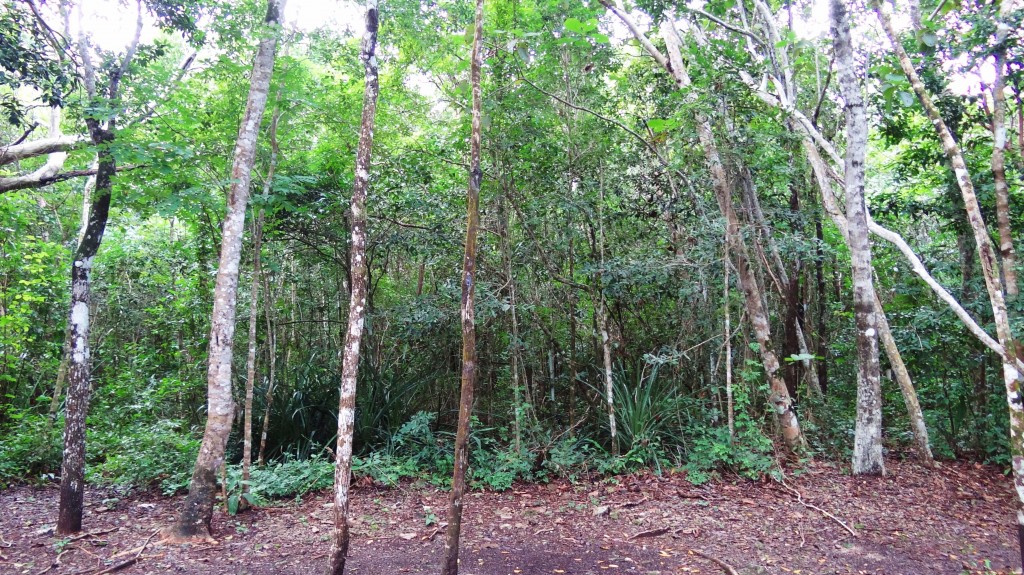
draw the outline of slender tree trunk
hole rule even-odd
[[[876,304],[864,192],[865,182],[865,167],[868,131],[861,88],[856,76],[849,17],[844,0],[831,0],[831,25],[839,85],[845,104],[847,143],[845,170],[846,205],[849,231],[848,240],[853,271],[854,311],[857,333],[858,382],[857,391],[857,409],[853,457],[853,473],[863,475],[884,475],[885,471],[882,450],[881,394]]]
[[[266,294],[264,310],[268,337],[268,382],[264,397],[265,405],[257,461],[257,467],[264,464],[271,410],[275,387],[277,343],[277,331],[273,319],[273,306],[274,302],[270,297],[269,281],[264,290]]]
[[[891,8],[873,0],[872,5],[899,60],[901,67],[933,125],[941,142],[944,152],[952,166],[963,197],[968,219],[975,237],[980,261],[992,309],[998,339],[1004,350],[1002,358],[1004,379],[1009,415],[1010,438],[1009,443],[1014,483],[1018,496],[1018,539],[1024,563],[1024,399],[1021,395],[1022,376],[1018,366],[1018,344],[1013,337],[1001,284],[998,263],[978,202],[966,163],[957,144],[913,66],[909,56],[900,43],[891,21]]]
[[[916,391],[913,385],[907,368],[897,347],[885,314],[882,310],[876,315],[878,323],[879,336],[881,340],[906,406],[910,425],[914,440],[915,452],[920,462],[924,465],[930,467],[934,466],[934,459],[929,444],[929,437]],[[875,304],[878,310],[884,309],[876,293]]]
[[[378,0],[368,0],[365,19],[366,29],[361,42],[361,60],[364,66],[365,83],[360,135],[355,168],[355,180],[351,201],[351,246],[350,250],[351,292],[340,385],[334,490],[334,529],[329,574],[340,575],[344,572],[350,539],[348,517],[357,385],[361,341],[366,312],[368,285],[368,268],[366,258],[367,227],[366,198],[369,184],[376,106],[379,92],[378,69],[376,55],[378,23]]]
[[[600,329],[603,366],[603,376],[605,387],[605,400],[607,408],[612,454],[616,456],[620,453],[617,438],[617,426],[615,408],[613,378],[611,344],[608,323],[607,303],[599,286],[595,291],[595,297],[597,301],[598,321]]]
[[[605,389],[605,398],[608,416],[611,445],[611,451],[614,456],[619,455],[619,446],[617,438],[617,427],[613,379],[611,342],[609,328],[607,300],[604,294],[602,276],[605,264],[605,239],[603,215],[604,198],[602,178],[600,190],[598,209],[598,225],[599,259],[600,265],[596,279],[595,298],[597,304],[598,324],[600,329]]]
[[[817,241],[815,269],[817,305],[817,322],[815,350],[815,355],[819,357],[818,374],[818,387],[823,397],[828,393],[828,362],[827,299],[828,292],[826,285],[824,271],[825,256],[823,247],[824,243],[822,220],[817,216],[815,223],[815,232]]]
[[[522,391],[520,387],[520,335],[519,330],[515,279],[512,262],[512,254],[508,236],[509,232],[509,217],[504,208],[504,202],[499,200],[499,210],[502,220],[501,247],[509,289],[511,330],[509,350],[513,395],[514,446],[517,453],[521,453],[522,445],[522,417],[524,409],[522,402]]]
[[[87,120],[93,141],[98,147],[97,153],[99,169],[86,232],[76,251],[71,271],[71,311],[70,315],[71,343],[69,348],[68,387],[65,414],[64,449],[61,471],[60,501],[56,533],[63,535],[81,531],[84,499],[85,441],[85,426],[91,391],[91,352],[89,343],[90,325],[90,278],[93,259],[99,248],[108,219],[112,188],[112,177],[116,170],[116,161],[109,147],[114,138],[112,129],[102,128],[96,119]]]
[[[479,222],[479,194],[482,181],[481,156],[481,87],[483,12],[483,0],[476,0],[474,34],[471,59],[472,121],[470,148],[469,182],[467,196],[467,226],[462,280],[461,317],[463,342],[460,402],[455,446],[453,479],[449,502],[448,524],[441,570],[441,575],[457,575],[459,568],[459,546],[463,505],[468,461],[467,447],[473,401],[477,359],[476,354],[474,301],[477,237]]]
[[[730,312],[730,300],[729,269],[731,264],[729,256],[728,239],[724,243],[723,265],[724,273],[724,330],[725,368],[725,384],[727,404],[727,418],[730,441],[735,441],[735,425],[734,404],[732,382],[732,358]]]
[[[216,485],[216,472],[224,463],[224,454],[233,419],[234,405],[231,393],[232,358],[237,298],[237,290],[246,208],[250,194],[251,171],[254,164],[257,136],[268,98],[268,91],[274,65],[277,36],[285,0],[269,0],[262,38],[254,61],[247,103],[236,143],[231,174],[232,181],[227,198],[227,210],[222,229],[222,244],[214,294],[209,351],[207,421],[202,442],[190,483],[189,492],[176,523],[167,534],[173,539],[186,539],[209,536]]]
[[[87,221],[74,256],[71,272],[70,333],[67,398],[65,412],[64,448],[61,471],[60,496],[56,534],[67,535],[81,530],[84,501],[84,488],[86,421],[91,391],[90,308],[90,277],[93,260],[100,246],[108,219],[112,190],[112,179],[117,170],[116,159],[112,147],[115,137],[115,118],[109,118],[104,126],[95,116],[85,118],[91,141],[96,148],[97,173]],[[120,64],[110,72],[106,98],[112,102],[119,97],[120,80],[127,71],[137,49],[142,27],[142,8],[139,2],[135,35]],[[101,104],[98,96],[96,72],[84,32],[80,32],[79,45],[87,94],[94,104]]]
[[[246,367],[245,401],[243,419],[243,445],[241,493],[238,503],[238,510],[244,510],[250,506],[246,496],[249,492],[250,469],[252,458],[252,425],[254,390],[255,380],[257,376],[256,367],[256,360],[258,313],[258,303],[261,267],[260,254],[262,247],[262,236],[264,220],[264,213],[261,208],[254,226],[253,259],[248,327],[248,342]],[[268,172],[268,179],[264,186],[266,192],[269,187],[272,174]]]
[[[259,292],[261,283],[265,283],[262,277],[261,256],[265,212],[261,206],[256,217],[253,235],[253,264],[248,329],[248,343],[246,367],[246,378],[243,433],[242,481],[239,510],[248,508],[249,502],[245,495],[249,493],[250,468],[252,461],[252,437],[253,403],[256,377],[258,309]],[[271,154],[262,192],[264,202],[269,199],[276,167],[278,151],[276,143],[276,132],[280,114],[279,110],[275,108],[270,125],[269,137],[271,141]],[[269,304],[269,289],[265,297],[265,309]],[[272,336],[268,328],[267,337],[268,343]]]

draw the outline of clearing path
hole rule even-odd
[[[505,493],[469,493],[464,514],[461,573],[467,575],[726,573],[725,562],[740,575],[781,574],[1009,574],[1019,563],[1011,482],[994,468],[944,462],[936,471],[890,460],[888,478],[853,478],[824,463],[814,464],[785,484],[729,478],[697,488],[680,476],[623,476],[614,481],[520,485]],[[120,564],[119,574],[316,574],[326,569],[332,523],[331,497],[325,493],[232,517],[217,511],[213,522],[216,541],[196,546],[162,546],[153,534],[171,522],[181,499],[148,494],[120,498],[111,491],[88,489],[84,533],[74,538],[53,537],[58,494],[56,489],[19,487],[0,492],[0,574],[96,575]],[[428,487],[381,488],[367,485],[355,488],[351,514],[354,520],[348,572],[356,575],[433,574],[439,572],[447,494]]]

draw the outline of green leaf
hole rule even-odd
[[[565,29],[578,34],[583,34],[586,32],[586,28],[582,22],[576,18],[570,17],[564,23]]]
[[[610,40],[608,36],[602,33],[597,32],[593,32],[590,36],[597,42],[603,44],[609,44]]]
[[[898,96],[900,102],[903,106],[908,107],[913,106],[915,99],[914,95],[908,92],[904,91],[899,91]]]
[[[651,131],[657,133],[662,132],[669,128],[669,121],[664,119],[653,118],[653,119],[648,120],[647,124]]]
[[[921,36],[920,40],[925,46],[930,47],[934,47],[937,43],[937,35],[933,32],[924,32]]]

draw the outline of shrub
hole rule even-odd
[[[86,479],[93,483],[131,487],[158,485],[165,494],[172,494],[188,486],[201,441],[194,433],[181,431],[179,421],[163,420],[152,424],[133,429],[111,428],[94,430],[90,433],[87,453],[89,461],[86,472]]]
[[[58,420],[50,426],[47,416],[24,411],[14,411],[8,414],[15,424],[3,431],[3,441],[0,441],[0,488],[5,487],[10,483],[18,480],[47,478],[52,476],[59,471],[62,455],[61,434],[59,430],[63,428],[63,420]]]

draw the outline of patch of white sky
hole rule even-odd
[[[286,27],[302,32],[329,30],[342,35],[360,35],[363,24],[363,7],[361,3],[348,0],[288,0],[285,9]],[[115,0],[84,0],[82,23],[94,42],[104,50],[122,51],[132,39],[135,29],[135,5]],[[829,41],[829,11],[828,0],[811,0],[795,10],[793,16],[793,29],[798,38],[811,41]],[[946,63],[947,71],[951,72],[951,91],[962,94],[978,94],[983,83],[992,84],[994,70],[991,62],[983,63],[977,70],[965,71],[967,64],[965,55],[960,60]],[[871,14],[861,12],[856,17],[854,34],[864,50],[889,50],[875,18]],[[614,42],[620,45],[630,38],[630,31],[617,19],[609,16],[604,19],[606,30]],[[437,89],[423,73],[412,73],[407,78],[407,84],[428,96],[437,96]],[[160,33],[152,19],[147,15],[144,19],[142,42],[153,41]],[[910,28],[909,11],[904,6],[894,10],[895,25],[902,30]],[[642,30],[649,30],[654,26],[649,17],[637,10],[630,15]],[[691,0],[688,5],[695,8],[703,8],[706,0]],[[77,18],[72,14],[71,33],[77,35]],[[778,21],[785,22],[787,17],[780,12]],[[60,20],[54,13],[54,22]],[[58,30],[64,26],[53,26]]]
[[[301,32],[311,32],[319,30],[327,30],[344,35],[357,35],[361,33],[364,23],[364,8],[360,3],[346,0],[287,0],[285,7],[285,27]],[[136,27],[136,9],[134,4],[115,0],[84,0],[82,24],[94,43],[103,50],[123,51],[133,38]],[[145,17],[141,42],[152,42],[161,33],[148,13]],[[73,35],[77,35],[78,25],[76,16],[72,14],[71,30]]]

